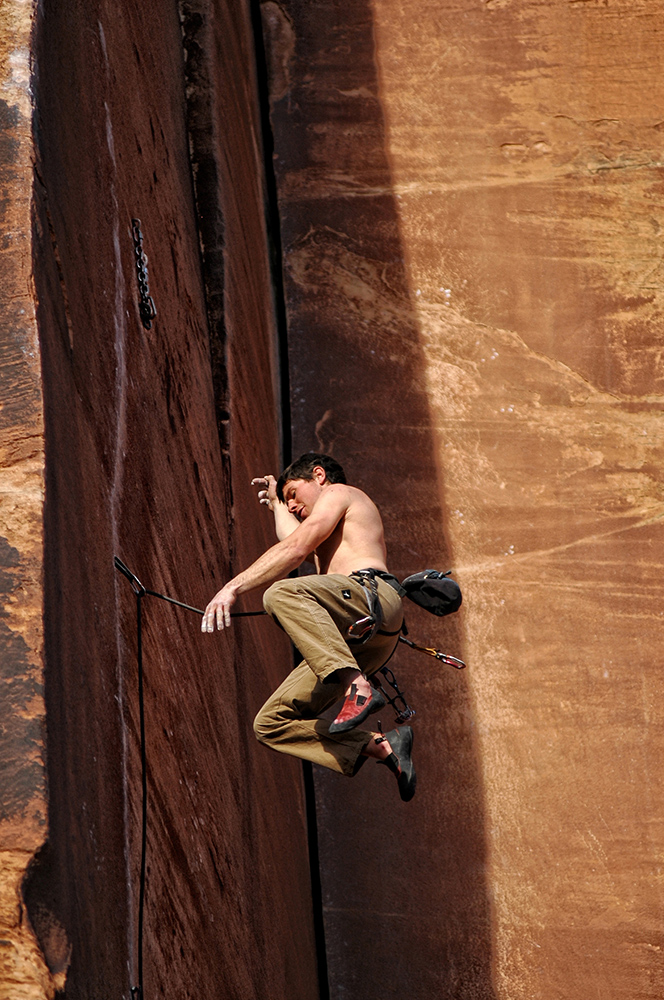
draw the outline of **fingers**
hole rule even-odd
[[[217,630],[221,630],[225,627],[230,627],[231,621],[230,610],[228,606],[222,604],[217,606],[216,611]]]
[[[263,485],[267,489],[259,490],[258,495],[259,503],[270,506],[272,502],[276,499],[276,478],[269,474],[262,477],[256,477],[251,481],[251,485]]]
[[[216,626],[217,630],[223,630],[231,625],[231,609],[237,598],[237,592],[231,580],[218,592],[208,604],[203,615],[201,626],[201,632],[213,632]]]
[[[218,630],[221,630],[225,627],[230,627],[231,621],[230,605],[219,603],[211,602],[206,609],[202,619],[201,630],[204,633],[210,633],[215,631],[215,621]]]

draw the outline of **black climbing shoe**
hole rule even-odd
[[[405,803],[413,798],[416,788],[416,774],[411,757],[413,741],[413,731],[411,727],[406,726],[393,730],[384,736],[393,751],[388,758],[379,762],[386,765],[396,775],[401,798]]]

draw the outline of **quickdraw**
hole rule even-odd
[[[408,639],[402,635],[399,640],[415,650],[425,653],[434,657],[441,662],[445,663],[459,669],[465,669],[466,663],[462,660],[455,657],[450,654],[444,653],[434,648],[421,646]]]
[[[389,667],[384,666],[378,671],[394,691],[393,697],[385,689],[380,682],[380,679],[373,675],[371,682],[374,686],[380,688],[388,703],[395,712],[396,717],[395,721],[397,725],[401,725],[414,717],[417,711],[409,706],[406,700],[403,692],[399,688],[395,675]]]
[[[377,673],[382,674],[384,679],[394,692],[392,696],[385,690],[376,674],[371,678],[371,682],[382,691],[389,704],[395,712],[396,717],[395,721],[397,725],[402,725],[415,716],[416,710],[409,706],[403,693],[399,687],[395,675],[389,667],[383,666]],[[419,645],[401,635],[398,640],[413,649],[432,656],[439,661],[463,670],[466,666],[465,662],[449,654],[444,653],[436,649]]]

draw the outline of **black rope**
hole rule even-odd
[[[141,863],[140,865],[137,954],[138,974],[138,986],[131,989],[132,996],[137,1000],[143,1000],[143,935],[147,845],[147,763],[145,729],[143,668],[142,645],[142,605],[143,593],[137,593],[137,658],[140,741],[142,799]]]
[[[142,631],[142,602],[144,597],[152,596],[202,616],[204,611],[147,588],[117,555],[114,559],[115,568],[128,579],[137,598],[137,672],[139,715],[142,803],[141,816],[141,849],[137,937],[137,985],[131,987],[132,1000],[143,1000],[143,938],[146,886],[147,835],[147,807],[148,803],[144,684]],[[266,615],[266,611],[233,612],[230,617],[252,617]]]
[[[204,611],[179,601],[163,594],[151,590],[145,587],[137,577],[126,565],[119,557],[115,556],[114,561],[115,568],[119,570],[129,581],[135,594],[140,597],[147,596],[152,596],[163,600],[174,605],[185,609],[202,616]],[[260,611],[240,612],[232,612],[230,617],[251,617],[267,615],[267,611],[261,610]]]

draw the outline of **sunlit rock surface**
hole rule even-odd
[[[51,997],[56,986],[39,949],[26,915],[20,889],[31,859],[46,837],[46,796],[42,638],[42,569],[43,441],[41,378],[31,261],[31,220],[32,154],[29,52],[32,11],[28,3],[5,3],[0,11],[0,167],[2,215],[2,240],[0,252],[0,323],[2,328],[0,358],[0,598],[2,605],[0,629],[0,752],[2,776],[0,794],[0,997],[12,1000]]]
[[[414,803],[402,806],[389,774],[366,766],[353,783],[316,773],[331,997],[489,998],[610,996],[658,998],[664,987],[661,961],[662,717],[659,679],[662,641],[662,262],[663,185],[661,44],[663,3],[528,3],[521,0],[321,3],[285,0],[264,5],[273,40],[274,124],[289,317],[294,452],[319,447],[333,452],[378,501],[385,516],[393,572],[453,565],[466,597],[459,619],[448,624],[409,611],[410,632],[467,659],[463,675],[410,653],[398,655],[394,668],[417,710],[415,753],[420,782]]]

